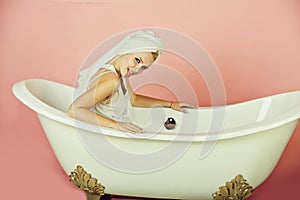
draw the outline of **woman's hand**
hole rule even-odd
[[[193,106],[187,103],[183,102],[171,102],[170,104],[170,108],[171,108],[178,111],[185,113],[187,113],[189,112],[185,109],[183,108],[198,108],[195,106]]]
[[[116,122],[115,121],[114,126],[113,128],[121,131],[133,133],[142,133],[143,131],[143,129],[138,126],[128,122]]]

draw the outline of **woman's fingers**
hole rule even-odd
[[[129,123],[127,123],[127,127],[129,131],[130,130],[132,132],[137,133],[141,133],[143,131],[142,128],[139,127],[133,124]]]
[[[187,103],[181,102],[175,102],[177,103],[173,103],[171,108],[178,111],[185,113],[189,113],[188,112],[185,108],[198,108],[195,106],[191,105]]]
[[[118,122],[117,125],[119,130],[133,133],[139,133],[143,132],[142,128],[140,128],[140,127],[130,123],[122,122]]]
[[[172,107],[171,108],[178,111],[182,112],[187,113],[188,111],[184,109],[184,106],[183,108],[179,102],[177,103],[173,103]]]
[[[180,103],[180,107],[183,108],[196,108],[198,107],[187,103]]]

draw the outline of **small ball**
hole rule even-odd
[[[174,129],[176,124],[176,122],[174,118],[171,117],[167,118],[167,119],[164,123],[165,128],[169,130],[172,129]]]

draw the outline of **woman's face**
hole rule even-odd
[[[153,62],[153,57],[151,52],[141,52],[139,53],[132,53],[121,56],[120,59],[119,66],[120,64],[120,72],[122,76],[129,77],[133,75],[139,74],[143,72],[144,70],[148,69]]]

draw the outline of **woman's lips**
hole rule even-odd
[[[131,76],[135,74],[129,69],[127,69],[126,77],[130,77]]]

